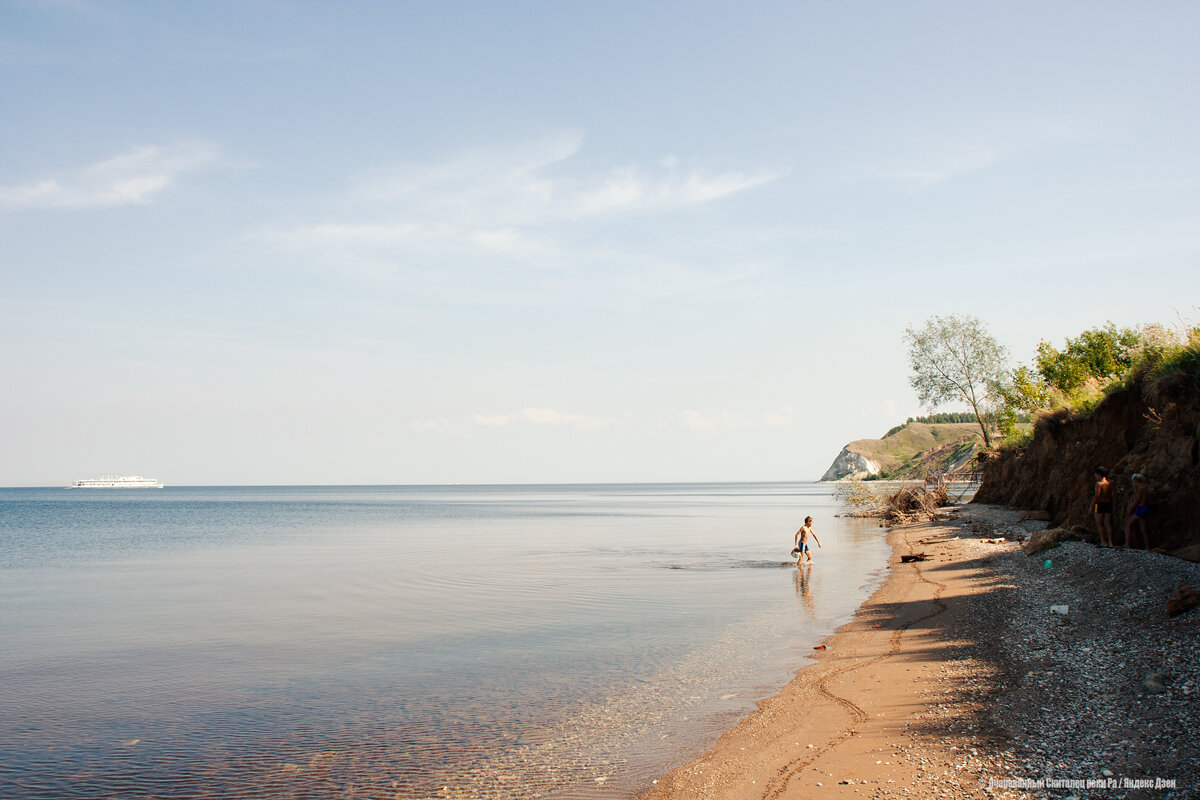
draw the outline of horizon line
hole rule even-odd
[[[768,480],[661,480],[639,481],[571,481],[563,482],[543,481],[521,482],[478,482],[398,483],[329,483],[229,484],[164,484],[161,489],[206,488],[432,488],[465,487],[610,486],[751,484],[787,484],[822,483],[821,479],[772,479]],[[71,489],[80,488],[67,485],[27,485],[3,485],[0,489]],[[116,489],[93,488],[93,491],[135,491],[140,488],[151,489],[151,487],[125,487]]]

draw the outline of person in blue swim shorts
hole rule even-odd
[[[1143,547],[1148,550],[1149,548],[1145,519],[1149,512],[1148,493],[1147,481],[1143,475],[1135,473],[1132,477],[1134,492],[1132,512],[1126,523],[1125,530],[1125,547],[1131,547],[1131,538],[1133,525],[1136,521],[1142,539]]]
[[[810,536],[818,545],[818,547],[823,547],[812,528],[813,519],[811,516],[807,516],[802,527],[795,533],[795,547],[793,551],[798,557],[797,565],[803,564],[806,554],[810,564],[812,560],[811,549],[807,543]]]

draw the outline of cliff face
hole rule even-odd
[[[1094,532],[1095,524],[1091,510],[1095,466],[1105,466],[1115,486],[1114,527],[1118,543],[1124,541],[1124,524],[1131,513],[1133,493],[1130,475],[1141,472],[1148,479],[1151,509],[1146,521],[1151,545],[1187,557],[1200,542],[1200,396],[1195,377],[1180,373],[1155,381],[1136,379],[1125,388],[1111,394],[1087,416],[1072,417],[1063,412],[1041,418],[1027,447],[991,454],[983,461],[984,479],[974,501],[1049,511],[1056,526],[1082,525]],[[1179,549],[1192,547],[1189,553],[1178,553]]]
[[[857,440],[846,445],[823,476],[822,481],[865,478],[882,475],[893,478],[917,478],[940,471],[951,471],[970,459],[981,437],[977,425],[965,423],[930,424],[913,422],[894,430],[881,439],[867,439]]]
[[[877,475],[881,472],[879,465],[862,454],[848,449],[852,445],[848,445],[839,454],[821,479],[823,481],[833,481],[845,478],[861,479]]]

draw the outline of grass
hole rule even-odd
[[[852,442],[849,446],[857,452],[878,463],[884,475],[897,474],[919,454],[944,444],[960,441],[974,443],[982,439],[978,426],[972,423],[945,423],[931,424],[912,422],[895,429],[882,439],[876,440],[869,439]]]

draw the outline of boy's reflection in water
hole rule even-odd
[[[794,585],[797,598],[803,602],[808,618],[816,619],[815,605],[812,594],[811,577],[812,566],[808,564],[798,565],[794,573]]]

